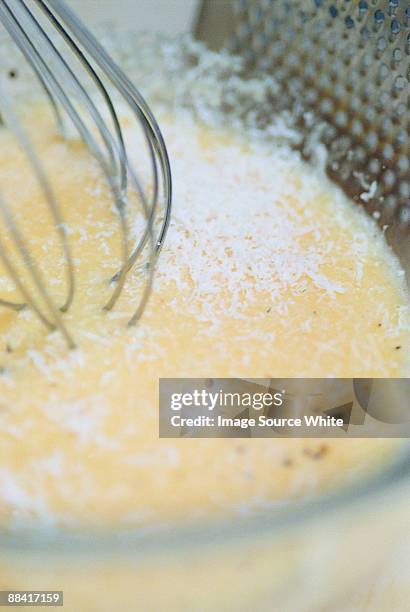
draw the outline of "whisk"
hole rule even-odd
[[[111,311],[119,298],[129,271],[138,263],[144,276],[144,287],[136,310],[128,324],[133,325],[139,320],[151,292],[155,262],[164,240],[170,219],[172,190],[171,173],[166,146],[154,116],[141,94],[67,5],[60,0],[1,0],[0,5],[0,20],[32,70],[51,106],[59,130],[64,136],[67,119],[72,124],[90,153],[98,163],[108,183],[118,215],[121,232],[121,267],[111,280],[115,285],[111,296],[104,308]],[[3,120],[23,149],[40,186],[52,216],[64,256],[67,289],[64,304],[56,304],[13,216],[12,207],[0,196],[0,214],[33,285],[29,287],[24,283],[0,235],[0,258],[23,298],[22,303],[0,300],[0,305],[17,310],[29,306],[49,330],[59,329],[71,349],[76,345],[63,319],[72,304],[76,292],[75,272],[69,239],[59,205],[48,176],[29,136],[20,124],[5,91],[0,90],[0,110]],[[115,95],[123,100],[141,128],[150,162],[150,192],[148,196],[127,153],[121,122],[116,108]],[[145,220],[143,230],[131,249],[129,233],[129,202],[136,197]]]

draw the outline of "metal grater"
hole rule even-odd
[[[383,226],[387,224],[410,229],[410,103],[409,92],[410,70],[410,3],[402,0],[228,0],[224,2],[207,0],[203,3],[196,34],[217,49],[222,45],[242,56],[249,71],[271,73],[279,84],[279,95],[272,94],[272,112],[290,110],[303,135],[299,148],[306,159],[312,159],[311,134],[327,147],[326,173],[341,186],[349,197],[361,203]],[[269,116],[260,120],[268,122]]]

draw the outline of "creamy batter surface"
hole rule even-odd
[[[134,329],[125,328],[136,307],[141,272],[135,269],[128,278],[123,295],[113,313],[101,311],[113,289],[108,280],[119,269],[121,240],[112,200],[99,168],[76,138],[66,142],[57,136],[48,111],[34,106],[27,120],[60,202],[75,262],[77,286],[73,308],[63,317],[79,348],[69,352],[59,332],[48,333],[31,311],[0,310],[0,521],[3,525],[38,524],[69,527],[132,526],[158,521],[248,513],[360,478],[386,461],[399,443],[385,440],[298,440],[158,439],[158,377],[239,377],[346,376],[367,377],[408,375],[410,315],[404,275],[376,224],[289,149],[242,141],[234,132],[220,133],[201,127],[186,113],[162,117],[161,123],[174,170],[174,209],[170,230],[158,263],[154,292],[141,321]],[[61,304],[66,290],[63,253],[39,188],[9,132],[0,130],[0,183],[4,200],[8,202],[52,295]],[[21,300],[3,267],[0,271],[0,296],[8,300]],[[130,154],[138,161],[140,147],[131,145]]]

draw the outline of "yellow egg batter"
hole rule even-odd
[[[65,142],[57,135],[48,113],[39,107],[27,120],[62,208],[75,263],[76,289],[74,304],[63,318],[79,348],[69,352],[59,332],[49,333],[30,310],[0,310],[0,431],[0,523],[13,525],[29,523],[72,527],[113,525],[130,526],[152,521],[245,513],[355,479],[386,461],[396,443],[383,440],[298,440],[158,439],[158,377],[181,377],[408,376],[410,315],[403,274],[375,224],[328,183],[325,178],[303,164],[296,155],[282,148],[271,150],[265,145],[245,143],[235,134],[221,135],[197,126],[188,116],[163,117],[162,126],[172,162],[175,194],[171,227],[158,263],[154,292],[142,319],[135,328],[125,328],[137,305],[141,274],[137,269],[130,274],[118,305],[110,314],[102,310],[113,289],[108,280],[119,269],[121,244],[118,222],[108,190],[97,165],[77,140]],[[57,304],[63,303],[66,290],[64,258],[40,190],[21,152],[5,128],[0,134],[0,182],[2,195],[12,208],[15,218]],[[0,298],[8,300],[22,300],[3,267],[0,271]],[[137,160],[142,150],[131,144],[130,153]],[[0,234],[13,252],[3,223]]]

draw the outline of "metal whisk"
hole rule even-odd
[[[115,284],[111,297],[104,309],[109,310],[114,307],[122,291],[128,272],[138,261],[145,276],[143,289],[138,306],[128,325],[134,324],[140,318],[150,294],[155,261],[165,237],[170,218],[172,185],[170,167],[166,147],[155,118],[140,93],[66,4],[60,0],[1,0],[0,5],[0,21],[32,69],[51,105],[60,131],[64,134],[64,125],[69,120],[91,154],[97,161],[109,185],[120,223],[122,240],[122,266],[112,280]],[[4,91],[0,91],[0,110],[3,120],[22,146],[49,206],[64,254],[67,283],[66,297],[62,305],[56,304],[36,263],[13,217],[12,207],[2,199],[0,185],[0,213],[33,284],[31,289],[25,285],[0,236],[0,258],[24,299],[20,304],[0,299],[0,305],[19,310],[28,305],[49,329],[59,329],[70,347],[75,347],[75,342],[65,324],[63,315],[71,306],[75,293],[75,275],[70,246],[59,204],[43,166],[28,135],[18,121],[11,102]],[[138,178],[137,172],[127,155],[120,118],[117,113],[114,94],[124,101],[141,127],[150,161],[150,196]],[[129,200],[137,198],[145,220],[144,228],[136,243],[130,247],[128,220]],[[101,107],[110,120],[103,118]]]

